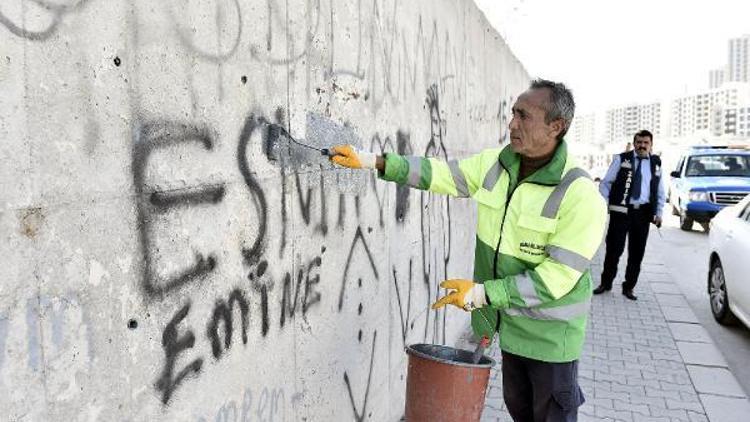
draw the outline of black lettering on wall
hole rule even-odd
[[[314,290],[316,285],[320,283],[320,273],[316,274],[311,278],[311,274],[315,268],[320,268],[323,260],[318,256],[313,259],[309,264],[307,268],[307,274],[305,288],[305,293],[303,305],[303,315],[305,315],[310,307],[321,301],[321,293]]]
[[[248,163],[247,150],[250,139],[254,132],[262,126],[267,126],[268,122],[261,117],[256,117],[251,114],[246,119],[240,137],[237,154],[238,160],[238,167],[252,196],[254,206],[258,216],[258,234],[251,247],[242,246],[242,254],[246,264],[251,265],[257,263],[262,253],[265,241],[267,218],[267,204],[264,192],[250,170]]]
[[[184,320],[189,312],[190,307],[190,303],[186,303],[175,315],[167,325],[163,333],[162,340],[162,344],[166,358],[161,377],[157,381],[155,385],[156,389],[162,392],[162,403],[167,404],[176,388],[186,377],[192,373],[198,374],[201,369],[203,362],[202,358],[194,360],[174,376],[173,375],[176,360],[178,355],[184,351],[193,347],[195,342],[195,337],[192,331],[187,331],[184,335],[180,336],[177,329],[177,325]]]
[[[306,225],[309,225],[310,221],[310,212],[311,204],[312,188],[308,187],[306,194],[303,194],[301,184],[299,173],[295,172],[295,178],[297,194],[298,198],[299,206],[303,220]]]
[[[298,304],[301,304],[303,316],[305,315],[311,307],[321,301],[321,293],[315,290],[316,285],[320,283],[320,277],[319,270],[322,264],[322,256],[316,256],[307,265],[306,269],[302,267],[298,269],[296,284],[292,297],[292,275],[287,272],[284,278],[281,307],[280,324],[280,328],[284,326],[287,317],[294,318]],[[303,296],[300,297],[303,281],[305,281]]]
[[[324,236],[326,236],[328,232],[327,212],[326,195],[326,191],[324,185],[323,170],[321,166],[319,177],[320,186],[321,218],[320,223],[316,227],[316,231],[318,231]]]
[[[294,290],[294,297],[292,298],[291,293],[292,275],[287,272],[284,278],[282,300],[281,306],[280,327],[284,326],[287,316],[292,319],[294,316],[296,311],[302,280],[303,282],[304,274],[302,267],[298,271],[296,286]]]
[[[211,342],[212,353],[215,359],[219,359],[224,350],[229,349],[232,341],[233,327],[233,311],[235,305],[239,306],[241,318],[241,332],[243,344],[247,344],[248,317],[249,313],[249,305],[241,290],[235,288],[230,294],[228,301],[217,300],[213,313],[207,328],[207,335]],[[223,349],[219,333],[219,322],[223,322],[225,335],[224,336]]]
[[[181,143],[198,143],[206,150],[212,150],[214,145],[214,136],[209,127],[168,121],[151,121],[142,124],[137,130],[132,152],[132,168],[136,197],[138,229],[144,263],[143,268],[142,288],[148,297],[160,296],[182,286],[191,281],[199,279],[214,270],[217,263],[215,254],[196,253],[194,264],[166,278],[159,277],[154,267],[153,256],[154,252],[151,237],[152,226],[155,215],[167,212],[175,207],[205,203],[215,204],[222,200],[225,190],[223,184],[217,185],[194,187],[186,190],[166,192],[155,191],[146,184],[145,175],[151,153],[157,149]]]
[[[267,261],[264,260],[259,263],[255,269],[255,275],[252,271],[248,274],[248,278],[251,282],[252,288],[261,295],[261,332],[263,337],[265,337],[269,330],[269,311],[268,294],[269,290],[273,289],[274,284],[272,280],[270,280],[270,275],[265,277],[264,278],[268,265]]]

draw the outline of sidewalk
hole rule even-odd
[[[749,420],[750,404],[745,393],[729,371],[723,356],[694,315],[678,286],[674,284],[657,251],[652,248],[650,241],[636,291],[639,301],[633,302],[621,295],[616,284],[610,293],[594,296],[585,345],[579,368],[579,381],[587,400],[579,410],[579,421],[634,421],[739,422]],[[500,365],[496,365],[491,376],[482,421],[511,421],[503,403]],[[603,257],[603,248],[595,258],[592,270],[596,287],[601,272]],[[495,344],[488,353],[500,364],[500,351]],[[622,259],[618,280],[624,275],[625,252]]]

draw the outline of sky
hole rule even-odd
[[[489,21],[503,37],[532,77],[541,77],[563,82],[572,89],[580,112],[589,113],[624,105],[658,101],[708,88],[708,70],[725,66],[728,59],[728,40],[750,33],[750,0],[486,0],[474,0]]]

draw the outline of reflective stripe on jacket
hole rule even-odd
[[[550,162],[519,183],[520,156],[508,146],[503,149],[489,149],[465,159],[446,162],[435,158],[405,157],[390,153],[386,155],[386,170],[381,178],[423,190],[460,197],[472,197],[477,203],[477,220],[474,274],[474,282],[484,283],[490,305],[472,312],[472,327],[477,335],[490,335],[495,329],[498,313],[501,317],[500,346],[503,350],[522,356],[548,362],[568,362],[579,358],[582,350],[592,290],[590,263],[602,240],[606,222],[606,204],[588,175],[568,156],[566,142],[561,141]]]

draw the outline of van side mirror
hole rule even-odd
[[[676,178],[680,178],[680,172],[678,171],[672,171],[670,174],[670,176]]]

